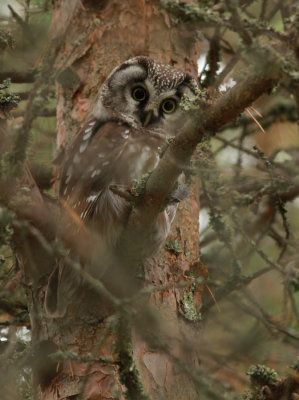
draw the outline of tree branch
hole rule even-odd
[[[261,54],[254,54],[258,61],[247,73],[242,81],[237,84],[223,95],[213,100],[210,105],[201,110],[190,110],[187,115],[185,126],[169,145],[167,150],[157,166],[148,179],[142,201],[133,209],[126,228],[120,241],[119,252],[122,265],[126,265],[129,273],[135,275],[136,269],[141,262],[140,255],[147,241],[147,237],[152,230],[158,215],[161,210],[161,205],[166,201],[167,197],[174,187],[178,177],[187,166],[196,147],[201,141],[206,133],[214,134],[228,122],[234,119],[247,107],[262,94],[270,90],[279,80],[282,74],[281,62],[275,53],[269,49],[263,49],[263,56],[266,61],[262,66],[257,67],[261,62]]]
[[[282,74],[282,66],[279,58],[275,52],[267,48],[252,50],[251,58],[257,61],[244,73],[241,81],[223,95],[212,100],[203,102],[200,110],[192,109],[186,112],[186,123],[181,131],[170,144],[160,161],[157,167],[150,176],[147,182],[145,192],[132,210],[129,220],[120,240],[117,253],[119,262],[112,265],[118,270],[110,273],[119,272],[119,276],[125,276],[127,281],[136,276],[136,271],[142,262],[141,255],[152,232],[163,204],[167,203],[168,196],[173,190],[179,175],[186,168],[194,151],[206,133],[214,134],[228,122],[234,119],[247,107],[262,94],[270,90],[279,80]],[[36,207],[35,203],[39,203],[37,198],[33,201],[33,205],[28,203],[26,207],[20,207],[18,201],[12,208],[23,218],[34,221],[42,233],[49,232],[53,235],[56,229],[56,224],[59,219],[59,205],[51,205],[52,210],[48,211],[49,205],[45,204]],[[64,227],[60,235],[67,246],[76,249],[78,241],[78,235],[72,235],[70,230]],[[89,234],[86,234],[86,241],[80,241],[85,243],[79,251],[84,258],[89,259],[96,240],[89,240]],[[132,288],[136,284],[127,284],[126,288],[132,295]],[[51,212],[58,215],[55,219],[51,216]],[[123,286],[123,280],[119,279],[118,284]],[[262,64],[261,60],[266,60]]]
[[[25,72],[10,70],[12,71],[8,71],[0,72],[0,81],[2,81],[5,79],[10,78],[12,83],[32,83],[34,82],[36,77],[34,71],[29,71]]]
[[[270,25],[266,25],[258,21],[251,22],[247,17],[242,19],[239,15],[239,23],[236,24],[235,17],[227,18],[223,18],[218,12],[212,11],[210,7],[204,8],[202,6],[176,0],[160,0],[159,2],[163,8],[164,8],[175,17],[182,22],[187,23],[195,29],[200,29],[212,27],[225,27],[239,34],[241,34],[239,30],[241,25],[243,32],[246,28],[247,34],[250,33],[254,38],[261,34],[278,39],[283,40],[284,36],[279,32],[275,31]]]
[[[16,21],[21,27],[25,36],[26,36],[28,40],[33,41],[35,38],[31,31],[29,24],[21,18],[19,14],[15,11],[11,5],[8,5],[8,7]]]

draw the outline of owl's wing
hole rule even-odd
[[[60,196],[74,211],[84,219],[92,214],[93,209],[97,204],[99,196],[107,203],[114,199],[114,206],[119,207],[119,199],[109,191],[109,186],[113,184],[129,186],[134,178],[138,179],[143,174],[152,169],[157,161],[157,151],[160,141],[155,137],[146,136],[123,122],[110,121],[100,124],[94,119],[89,121],[77,136],[70,151],[61,173]]]

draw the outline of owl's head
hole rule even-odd
[[[169,65],[160,63],[144,56],[139,56],[128,60],[113,70],[104,83],[100,91],[99,99],[94,111],[94,115],[99,118],[111,115],[121,119],[133,126],[138,127],[142,126],[147,129],[163,129],[171,134],[172,128],[177,130],[181,122],[183,112],[179,105],[180,101],[185,93],[192,98],[195,94],[195,92],[198,87],[195,79],[188,74],[174,68]]]

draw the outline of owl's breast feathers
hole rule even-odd
[[[163,141],[161,137],[137,130],[122,122],[110,121],[99,124],[98,120],[92,119],[86,123],[75,139],[62,169],[60,184],[60,197],[83,219],[88,219],[93,216],[95,211],[106,215],[106,217],[114,220],[124,212],[123,207],[124,200],[113,194],[109,189],[109,185],[121,185],[128,188],[134,179],[139,179],[146,173],[152,170],[158,162],[158,147],[162,145]]]

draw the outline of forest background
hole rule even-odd
[[[297,357],[299,340],[299,260],[298,253],[299,219],[299,152],[298,112],[299,108],[299,6],[297,1],[238,0],[210,1],[141,1],[136,9],[132,1],[122,2],[130,11],[126,16],[126,24],[133,22],[128,34],[130,43],[139,25],[133,21],[143,13],[143,23],[149,35],[154,29],[156,15],[163,16],[163,28],[150,44],[129,44],[130,49],[99,59],[97,53],[89,55],[96,37],[89,42],[91,36],[103,25],[115,22],[110,15],[117,15],[119,1],[77,1],[71,2],[39,0],[5,1],[0,4],[0,252],[0,379],[3,399],[29,399],[50,393],[32,376],[46,361],[33,362],[36,343],[31,341],[32,305],[28,299],[28,282],[18,255],[20,233],[40,236],[40,245],[58,251],[39,226],[23,210],[22,199],[33,187],[25,172],[28,166],[39,191],[55,200],[57,196],[57,162],[61,148],[83,123],[90,103],[87,92],[93,100],[101,84],[79,74],[88,57],[89,63],[98,63],[99,75],[103,80],[113,67],[133,55],[144,54],[198,74],[201,90],[197,104],[184,104],[191,111],[225,98],[215,129],[206,129],[189,165],[192,183],[191,196],[199,206],[199,235],[192,242],[200,254],[199,275],[181,283],[182,293],[177,312],[187,320],[188,331],[192,331],[191,350],[197,357],[196,367],[191,367],[183,356],[174,355],[161,345],[158,353],[161,361],[165,354],[179,371],[189,378],[181,381],[182,390],[188,392],[187,385],[194,386],[196,391],[185,398],[216,399],[298,399],[299,361]],[[131,386],[125,379],[120,381],[127,398],[143,398],[148,391],[155,398],[162,398],[159,377],[159,366],[149,366],[153,380],[140,377],[143,388]],[[177,237],[173,235],[163,250],[170,263],[181,268],[191,259],[194,267],[197,255],[185,248]],[[227,110],[225,105],[235,101],[233,89],[239,86],[240,101],[247,96],[253,100],[236,113]],[[49,351],[55,364],[78,361],[73,354],[58,354],[56,349]],[[79,29],[80,18],[85,21],[90,18],[89,30]],[[260,78],[267,83],[258,85],[260,93],[252,83]],[[114,32],[113,40],[118,41],[121,33]],[[194,230],[198,222],[194,216]],[[169,49],[164,41],[169,40]]]

